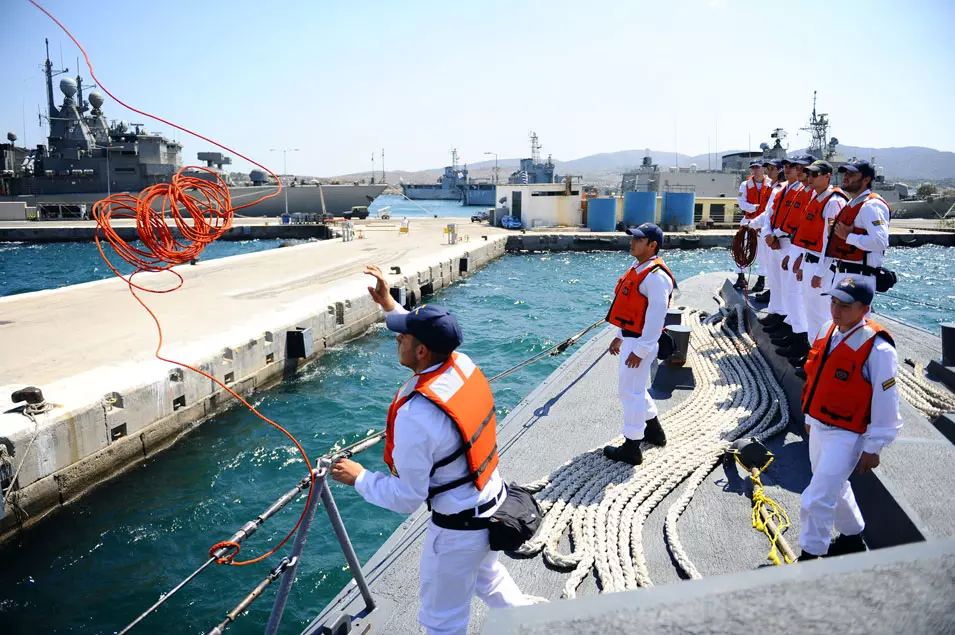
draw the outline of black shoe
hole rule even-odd
[[[794,334],[790,334],[785,336],[772,336],[771,341],[772,345],[777,348],[777,353],[781,354],[778,349],[782,349],[787,348],[796,343],[798,337]]]
[[[762,317],[757,320],[763,327],[769,327],[777,324],[784,319],[782,315],[777,314],[773,313],[770,313]]]
[[[760,303],[765,304],[769,304],[771,297],[771,290],[767,290],[755,296],[755,300]]]
[[[839,535],[836,539],[831,542],[828,553],[828,557],[837,556],[860,552],[867,551],[868,547],[861,533],[856,535]]]
[[[745,274],[739,273],[736,281],[733,286],[734,289],[741,291],[747,287],[748,285]]]
[[[759,275],[756,283],[750,291],[751,294],[760,293],[765,289],[765,276]]]
[[[798,369],[803,369],[807,358],[805,354],[798,357],[794,357],[788,358],[791,366]]]
[[[802,551],[800,555],[797,559],[798,562],[803,562],[813,560],[820,558],[820,556],[817,556],[804,551]]]
[[[764,331],[776,337],[792,334],[791,326],[785,322],[785,317],[769,327],[764,327]]]
[[[791,359],[799,359],[808,353],[808,347],[806,347],[798,335],[795,335],[790,345],[785,347],[777,348],[776,353],[781,356]]]
[[[641,440],[636,440],[626,439],[621,446],[605,446],[603,450],[604,456],[610,460],[622,462],[632,465],[638,465],[642,463],[642,453],[640,447]]]
[[[665,433],[659,421],[658,417],[655,417],[650,420],[646,421],[646,426],[644,434],[644,440],[653,445],[662,447],[666,445],[667,442]]]

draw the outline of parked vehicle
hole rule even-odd
[[[482,222],[489,221],[490,215],[488,211],[479,211],[471,216],[471,222]]]
[[[350,211],[343,212],[343,219],[348,220],[356,219],[363,220],[367,218],[369,214],[368,206],[353,206]]]
[[[378,218],[384,220],[388,220],[392,218],[390,210],[390,207],[387,206],[382,208],[378,212]]]
[[[509,216],[504,216],[501,220],[501,227],[508,229],[523,229],[522,223],[519,219],[513,216],[507,215]]]

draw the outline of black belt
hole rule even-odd
[[[864,265],[842,261],[837,261],[833,266],[837,272],[869,276],[876,275],[878,269]]]
[[[638,338],[642,337],[642,333],[621,329],[622,337],[627,338]]]
[[[809,263],[817,263],[820,261],[820,257],[810,253],[806,253],[804,257],[804,260]]]
[[[436,526],[447,529],[458,530],[474,530],[487,529],[490,523],[490,518],[477,518],[479,515],[487,512],[496,506],[500,501],[504,493],[506,488],[502,486],[501,491],[492,499],[474,508],[470,508],[458,513],[447,515],[436,512],[432,512],[432,521]]]

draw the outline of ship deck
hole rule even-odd
[[[568,460],[618,437],[623,413],[616,392],[617,359],[605,353],[613,332],[608,328],[589,341],[511,412],[498,431],[505,479],[525,483],[542,478]],[[955,449],[917,410],[903,403],[905,426],[899,440],[884,455],[878,478],[855,479],[858,498],[869,523],[868,536],[872,547],[884,547],[916,540],[955,537],[955,519],[946,511],[943,493],[955,488],[955,476],[951,472]],[[751,506],[749,481],[731,460],[722,462],[703,481],[679,522],[680,539],[705,581],[683,583],[687,585],[709,584],[709,589],[722,588],[710,576],[750,572],[745,584],[759,586],[759,575],[769,566],[767,538],[750,527]],[[418,561],[429,514],[422,508],[403,523],[363,568],[380,608],[362,619],[362,633],[417,633]],[[488,625],[484,633],[502,633],[500,614],[520,623],[524,614],[536,627],[507,632],[597,632],[591,628],[573,626],[576,609],[560,598],[568,574],[545,566],[540,556],[519,559],[500,556],[524,593],[544,597],[554,604],[495,612],[495,625]],[[777,458],[762,480],[768,494],[788,510],[792,524],[786,535],[797,551],[799,497],[810,478],[806,441],[798,421],[766,443]],[[655,506],[644,527],[643,543],[652,583],[658,586],[682,581],[662,532],[667,509],[682,494],[684,483]],[[695,384],[690,365],[682,368],[658,367],[652,387],[661,415],[688,398]],[[715,313],[717,304],[713,297],[720,289],[735,295],[724,282],[728,274],[710,274],[682,282],[675,303]],[[926,362],[939,356],[940,338],[885,318],[898,343],[900,360],[911,358]],[[352,583],[322,612],[304,633],[319,633],[319,626],[345,613],[360,616],[363,605]],[[837,616],[828,614],[816,604],[799,608],[816,619],[813,632],[831,632]],[[798,391],[798,382],[773,355],[764,353],[788,394]],[[474,600],[469,633],[480,633],[489,613],[483,603]],[[592,574],[576,590],[582,606],[600,592]],[[643,632],[642,622],[614,621],[601,624],[610,632]],[[766,352],[768,339],[757,326],[755,339]],[[937,593],[952,594],[951,576]],[[659,597],[681,597],[684,586]],[[562,540],[561,552],[570,551],[566,535]],[[681,631],[681,623],[669,621],[670,626]],[[700,595],[698,585],[685,592]],[[645,455],[667,449],[647,449]]]

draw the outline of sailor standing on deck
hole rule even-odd
[[[786,321],[779,330],[773,333],[772,342],[776,347],[776,353],[789,359],[794,364],[808,353],[809,345],[804,305],[802,297],[802,287],[792,270],[792,265],[800,254],[800,250],[792,245],[792,238],[796,232],[812,192],[805,186],[806,176],[802,170],[814,161],[812,157],[805,155],[783,160],[790,186],[781,196],[781,201],[774,224],[774,235],[784,253],[780,263],[784,306],[787,314]]]
[[[831,264],[836,273],[834,283],[838,283],[849,274],[862,275],[868,278],[875,288],[875,270],[883,265],[885,251],[889,245],[889,223],[890,213],[888,205],[883,198],[869,189],[876,172],[868,161],[857,161],[839,167],[838,171],[843,174],[842,189],[852,198],[843,208],[834,223],[825,254],[827,265]]]
[[[489,546],[488,529],[472,527],[474,520],[491,517],[508,495],[498,469],[494,398],[485,376],[465,354],[454,352],[463,340],[457,320],[444,309],[428,304],[409,313],[391,298],[389,286],[378,266],[368,266],[364,272],[377,278],[377,285],[368,292],[386,313],[386,326],[397,335],[399,362],[416,372],[399,390],[389,408],[384,459],[392,473],[370,472],[352,460],[338,460],[330,471],[335,480],[354,487],[370,503],[399,513],[410,514],[428,500],[432,514],[420,561],[420,598],[419,621],[429,635],[464,635],[467,631],[472,597],[476,595],[493,608],[530,604]],[[463,446],[464,435],[470,442]]]
[[[763,161],[754,161],[750,163],[751,176],[740,184],[738,196],[738,205],[743,212],[743,217],[740,222],[741,227],[748,226],[758,218],[765,210],[772,188],[772,183],[770,178],[763,175]],[[753,268],[757,274],[758,278],[750,293],[758,293],[764,290],[766,273],[765,269],[768,247],[763,241],[757,241],[757,257]],[[736,266],[737,280],[733,286],[738,290],[743,290],[748,284],[742,267]]]
[[[657,408],[648,390],[652,362],[656,357],[671,294],[676,285],[675,278],[658,254],[664,239],[662,230],[655,224],[645,223],[637,227],[626,230],[631,235],[630,252],[636,260],[618,281],[607,321],[620,329],[609,347],[610,355],[620,355],[618,390],[624,413],[623,433],[625,440],[621,446],[606,446],[602,452],[607,458],[635,465],[642,463],[641,440],[660,446],[666,445],[666,437],[657,416]]]
[[[808,377],[803,389],[802,404],[808,434],[812,478],[801,498],[799,542],[803,552],[798,560],[809,560],[822,556],[840,555],[867,549],[862,534],[865,524],[848,480],[853,471],[863,473],[879,466],[881,450],[895,439],[902,425],[896,381],[897,357],[893,338],[883,327],[867,317],[875,289],[866,277],[849,275],[830,290],[832,320],[818,332],[805,368]],[[833,526],[841,534],[830,543]]]
[[[788,184],[782,162],[777,159],[764,164],[769,175],[773,180],[773,185],[764,212],[749,225],[759,229],[760,244],[765,246],[765,252],[767,256],[764,266],[766,272],[768,289],[765,293],[768,298],[763,295],[757,297],[757,301],[769,301],[767,309],[769,314],[759,321],[765,328],[782,323],[786,316],[782,300],[780,259],[781,249],[774,249],[768,244],[773,235],[772,220],[776,203],[779,199],[780,194]]]
[[[792,240],[794,246],[802,251],[792,266],[797,280],[801,282],[803,291],[802,295],[809,334],[815,334],[830,317],[830,299],[824,294],[831,288],[833,276],[828,267],[823,267],[822,262],[830,226],[846,203],[848,197],[838,188],[831,187],[830,182],[833,169],[830,163],[820,160],[804,169],[807,179],[806,184],[813,191],[802,220]]]

